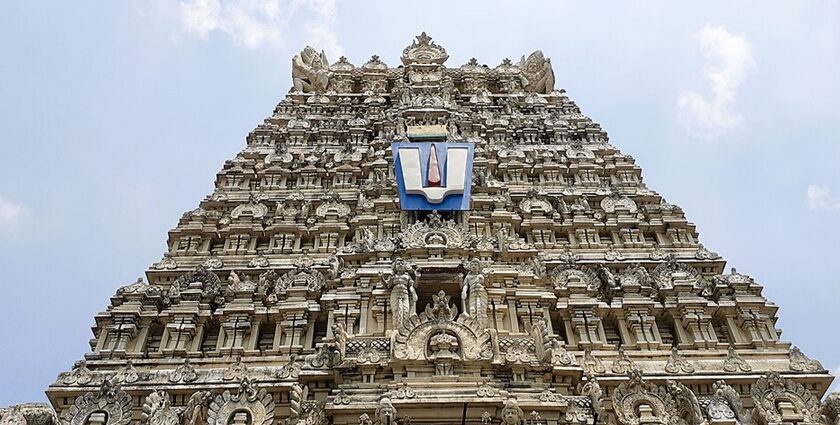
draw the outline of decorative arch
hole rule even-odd
[[[450,297],[441,291],[433,297],[433,303],[427,305],[425,311],[415,316],[410,317],[400,328],[394,338],[394,356],[401,360],[429,360],[429,347],[430,341],[435,335],[446,334],[456,337],[459,346],[458,353],[461,361],[488,360],[492,358],[492,348],[489,331],[480,327],[476,321],[463,315],[456,319],[457,311],[454,306],[449,305]]]

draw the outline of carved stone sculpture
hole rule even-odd
[[[519,64],[522,71],[523,86],[531,93],[548,94],[554,91],[555,79],[554,73],[549,59],[545,58],[542,52],[537,50],[527,57],[523,56]]]
[[[271,395],[261,388],[257,387],[247,379],[243,379],[236,391],[227,390],[216,396],[209,408],[207,421],[208,425],[229,425],[231,421],[238,422],[243,414],[247,414],[247,425],[269,425],[273,422],[275,404]]]
[[[398,258],[393,263],[391,275],[387,279],[380,273],[380,278],[385,286],[390,289],[391,293],[390,297],[392,313],[392,325],[394,329],[398,329],[406,322],[409,317],[415,315],[417,298],[415,287],[418,280],[419,280],[418,271],[414,271],[414,278],[409,272],[409,267],[404,263],[402,259]]]
[[[63,425],[87,425],[90,417],[95,416],[102,419],[102,425],[128,425],[131,420],[132,398],[121,389],[119,385],[115,385],[108,379],[104,379],[97,392],[89,392],[76,399],[73,405],[61,419]]]
[[[504,406],[501,412],[501,422],[505,425],[522,425],[526,419],[524,412],[519,406],[516,398],[510,397],[504,402]]]
[[[293,58],[292,65],[293,90],[297,92],[307,93],[314,92],[320,93],[325,92],[329,84],[330,72],[328,60],[324,52],[318,52],[310,46],[306,46],[300,53]]]
[[[142,416],[144,421],[149,425],[180,425],[179,415],[176,410],[172,408],[170,395],[163,391],[155,390],[147,396],[142,408]]]
[[[488,318],[488,299],[487,292],[484,285],[485,278],[482,272],[482,265],[479,260],[473,259],[467,264],[468,273],[465,277],[460,275],[462,281],[461,285],[462,313],[474,319],[481,326],[486,326]]]

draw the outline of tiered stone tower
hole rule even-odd
[[[376,56],[358,68],[342,58],[330,66],[325,55],[309,47],[293,59],[293,88],[268,119],[247,136],[247,146],[216,175],[216,190],[182,218],[169,235],[168,252],[140,280],[116,291],[107,310],[96,316],[90,352],[46,390],[57,417],[43,406],[23,405],[4,410],[3,423],[94,425],[365,425],[420,424],[523,425],[596,424],[645,425],[838,424],[840,395],[820,399],[833,379],[820,364],[779,338],[775,305],[762,298],[762,287],[747,275],[725,271],[725,260],[699,243],[697,230],[680,209],[647,187],[634,160],[611,145],[605,132],[555,86],[551,63],[539,52],[489,68],[473,59],[458,68],[446,68],[447,52],[423,33],[401,54],[402,67],[389,67]],[[394,164],[395,142],[469,145],[471,156],[468,209],[408,209],[400,203],[401,171]],[[434,157],[426,184],[444,184],[438,174],[446,158]]]

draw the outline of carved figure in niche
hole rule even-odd
[[[505,401],[504,406],[501,412],[501,421],[503,425],[519,425],[523,424],[526,418],[523,410],[518,405],[518,403],[515,397],[510,397]]]
[[[322,50],[319,54],[312,46],[307,46],[300,53],[293,58],[292,76],[293,80],[294,91],[306,93],[315,92],[322,93],[327,89],[330,75],[328,59]]]
[[[415,288],[420,276],[420,270],[414,270],[414,278],[412,278],[409,267],[400,257],[394,260],[392,268],[392,274],[386,279],[380,271],[379,276],[384,285],[391,290],[390,300],[390,304],[392,315],[392,324],[394,330],[398,329],[406,322],[408,318],[416,314],[417,293]]]
[[[383,395],[380,399],[377,407],[374,413],[376,420],[376,425],[389,425],[393,424],[396,418],[396,409],[391,402],[389,397],[387,395]]]
[[[527,58],[523,55],[519,63],[522,73],[522,85],[528,92],[542,94],[549,94],[554,91],[555,79],[554,73],[549,59],[544,57],[543,53],[538,50],[529,55]]]
[[[488,296],[484,285],[485,277],[482,271],[482,263],[477,259],[473,259],[467,264],[468,273],[466,277],[459,275],[462,280],[461,288],[462,310],[462,314],[472,318],[478,322],[481,327],[486,327],[488,316],[487,312],[488,306]]]

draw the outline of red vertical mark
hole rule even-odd
[[[441,184],[441,176],[438,158],[437,157],[436,148],[434,144],[432,144],[430,152],[427,179],[427,186],[432,187],[439,187]]]

